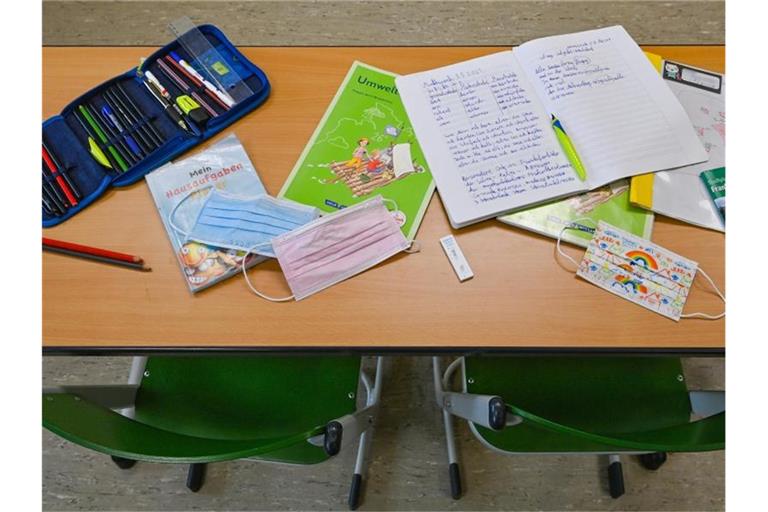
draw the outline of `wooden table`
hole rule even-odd
[[[489,220],[457,231],[450,228],[438,194],[433,197],[417,237],[422,243],[422,253],[397,256],[367,272],[298,303],[269,303],[252,295],[239,275],[194,296],[188,291],[144,181],[127,188],[111,190],[93,205],[60,226],[45,231],[45,236],[142,255],[154,270],[147,274],[45,253],[43,259],[43,346],[46,353],[99,350],[134,352],[147,349],[342,350],[417,352],[496,350],[509,352],[586,351],[723,354],[725,321],[686,320],[676,323],[582,281],[555,262],[553,240]],[[279,190],[354,59],[400,73],[410,73],[494,52],[502,48],[243,48],[242,51],[267,73],[274,91],[265,104],[211,141],[235,131],[242,141],[270,194]],[[49,48],[43,50],[44,117],[51,116],[84,91],[136,64],[154,48]],[[653,232],[654,241],[698,262],[724,290],[724,235],[658,217]],[[720,71],[724,69],[725,47],[674,47],[646,47],[665,57]],[[450,232],[456,236],[476,275],[472,280],[459,284],[437,240]],[[275,261],[256,266],[251,277],[264,291],[279,295],[288,291]],[[723,303],[697,278],[685,311],[720,312]],[[583,251],[571,246],[566,250],[578,259]]]

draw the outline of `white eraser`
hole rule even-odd
[[[460,282],[470,279],[474,275],[469,265],[454,236],[452,235],[448,235],[440,238],[440,243],[448,258]]]

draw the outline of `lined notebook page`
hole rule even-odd
[[[522,45],[513,52],[548,111],[558,116],[580,155],[587,171],[589,188],[594,188],[623,177],[682,166],[706,160],[707,155],[682,107],[637,45],[620,25],[608,28],[535,40]]]
[[[396,83],[427,160],[452,225],[457,227],[488,218],[510,210],[583,189],[584,184],[576,178],[553,133],[546,110],[541,105],[511,52],[502,52],[458,64],[397,78]]]

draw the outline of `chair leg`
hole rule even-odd
[[[640,462],[643,467],[649,470],[658,470],[667,460],[667,452],[654,452],[656,453],[641,454],[639,457]]]
[[[369,449],[374,428],[370,427],[359,435],[359,439],[358,450],[348,500],[348,505],[350,510],[355,510],[360,506],[364,485],[364,477],[367,467]],[[379,402],[380,398],[383,376],[383,367],[384,359],[380,356],[376,358],[376,373],[372,385],[367,375],[361,373],[361,379],[366,389],[366,406],[371,406],[375,405]]]
[[[451,495],[453,499],[457,500],[461,497],[462,491],[460,469],[456,454],[456,448],[451,413],[443,408],[440,399],[441,394],[444,390],[443,387],[443,377],[439,357],[433,357],[433,372],[436,397],[443,416],[444,428],[446,436],[446,445],[447,447],[449,476]]]
[[[194,492],[198,492],[201,488],[204,482],[204,479],[207,463],[194,463],[189,466],[186,484],[187,488]]]
[[[609,488],[611,497],[615,499],[623,495],[625,492],[622,464],[618,455],[610,455],[609,460],[608,472],[609,478]]]
[[[448,465],[449,473],[451,496],[454,500],[460,499],[462,492],[460,469],[456,454],[456,447],[451,415],[448,411],[442,410],[446,437],[446,442],[449,466]]]
[[[112,461],[121,469],[125,470],[132,468],[138,461],[134,460],[115,456],[111,456]]]
[[[363,475],[365,472],[367,460],[367,452],[370,438],[368,430],[359,435],[359,443],[356,461],[348,499],[348,505],[350,510],[356,510],[360,504],[360,500],[363,488]]]

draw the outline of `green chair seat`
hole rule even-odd
[[[44,426],[56,434],[81,446],[114,456],[135,460],[184,463],[209,462],[222,461],[254,456],[275,451],[302,442],[307,443],[307,439],[322,432],[322,427],[277,438],[243,439],[216,439],[191,436],[157,428],[125,417],[113,411],[66,393],[49,393],[44,397],[43,406]]]
[[[327,422],[354,412],[360,367],[360,357],[155,357],[148,360],[141,384],[137,391],[133,420],[101,406],[67,393],[46,393],[43,397],[43,423],[46,428],[70,441],[110,455],[136,460],[188,463],[214,462],[246,457],[305,464],[320,462],[329,458],[322,448],[309,443],[307,439],[322,432]]]
[[[475,394],[496,395],[503,398],[510,413],[522,419],[522,423],[497,431],[474,425],[476,433],[492,447],[509,452],[559,452],[692,451],[724,449],[725,412],[691,423],[691,406],[679,358],[646,358],[560,357],[538,358],[468,357],[465,361],[467,391]]]

